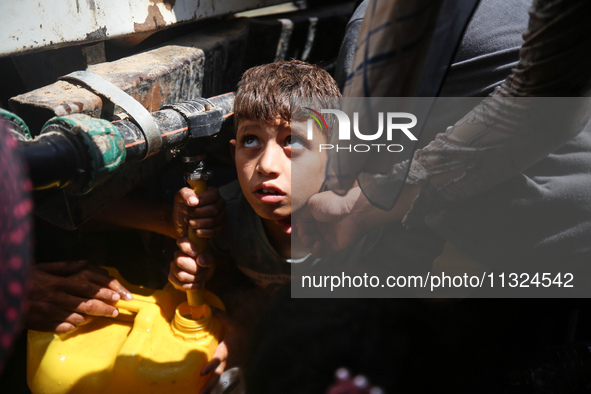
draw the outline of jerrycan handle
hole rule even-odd
[[[118,309],[119,313],[115,319],[126,322],[133,322],[138,312],[147,305],[154,303],[148,300],[143,300],[144,297],[140,295],[134,294],[134,299],[130,300],[119,300],[113,305]]]

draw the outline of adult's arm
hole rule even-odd
[[[31,289],[28,297],[29,309],[26,319],[26,328],[44,331],[69,332],[90,321],[93,316],[115,317],[119,314],[117,308],[112,305],[120,299],[130,300],[133,295],[115,279],[109,276],[106,271],[84,261],[70,262],[40,263],[34,266],[31,277]]]
[[[111,204],[92,218],[97,221],[123,227],[149,231],[164,235],[174,239],[188,235],[189,228],[201,237],[208,238],[217,236],[221,233],[223,221],[225,216],[225,202],[220,196],[216,188],[209,188],[198,197],[191,188],[185,187],[178,191],[175,196],[173,206],[166,204],[159,204],[133,196],[127,196]]]
[[[521,50],[519,63],[508,78],[486,99],[471,112],[424,148],[416,151],[410,168],[409,182],[420,185],[421,190],[405,223],[410,226],[420,221],[427,214],[438,209],[447,202],[466,199],[482,192],[516,175],[545,157],[571,139],[582,130],[589,117],[587,110],[589,103],[587,98],[565,98],[580,96],[588,86],[591,70],[591,59],[586,55],[591,49],[591,35],[586,18],[591,10],[591,3],[571,0],[540,1],[536,0],[530,10],[530,21],[524,36],[525,41]]]

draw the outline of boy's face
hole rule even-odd
[[[239,183],[246,198],[257,214],[264,219],[272,220],[283,226],[285,232],[289,232],[289,223],[292,213],[303,206],[312,195],[318,192],[323,184],[327,157],[325,152],[319,152],[319,145],[326,142],[324,135],[315,129],[313,140],[306,139],[307,127],[306,122],[295,122],[289,123],[278,117],[274,121],[240,120],[237,131],[236,140],[232,140]],[[292,164],[296,170],[292,178]]]

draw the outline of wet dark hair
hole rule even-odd
[[[254,67],[246,71],[238,84],[234,106],[234,112],[236,129],[241,119],[269,121],[279,117],[288,122],[295,120],[301,121],[308,119],[298,104],[300,98],[305,106],[314,107],[318,111],[323,108],[339,108],[341,94],[335,81],[329,73],[317,66],[297,60],[279,61]],[[328,130],[322,132],[330,138],[331,117],[327,117]]]

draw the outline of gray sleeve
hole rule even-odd
[[[416,220],[421,220],[428,213],[438,209],[447,202],[460,200],[474,196],[518,174],[561,146],[581,131],[588,120],[589,99],[563,99],[559,98],[579,96],[587,89],[591,70],[591,58],[586,55],[591,49],[591,35],[588,27],[587,16],[591,11],[591,2],[569,0],[537,1],[530,10],[530,21],[524,36],[525,41],[520,52],[520,60],[508,78],[487,98],[471,112],[424,148],[416,151],[410,168],[409,181],[421,185],[421,191],[406,219],[406,224],[411,226]]]
[[[343,91],[349,74],[350,74],[355,54],[359,34],[365,13],[369,0],[364,0],[355,10],[347,25],[343,41],[340,48],[337,60],[335,74],[335,79],[341,91]]]

